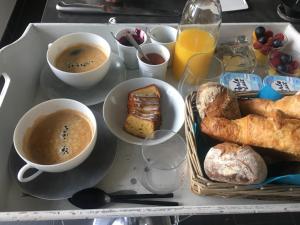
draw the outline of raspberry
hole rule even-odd
[[[256,42],[255,41],[253,45],[254,49],[261,49],[263,46],[263,44],[257,41]]]
[[[277,50],[273,50],[271,54],[270,59],[277,58],[281,58],[279,57],[283,54],[281,52]]]
[[[270,62],[272,66],[276,68],[281,62],[280,63],[280,58],[273,58],[273,60],[272,58]]]
[[[265,55],[268,55],[269,51],[270,53],[271,47],[270,46],[264,45],[261,49],[261,53]]]
[[[299,66],[299,62],[294,60],[295,61],[290,62],[292,63],[290,64],[293,69],[297,69]]]
[[[269,37],[266,43],[267,46],[272,46],[273,42],[273,38],[271,37]]]
[[[273,32],[271,30],[267,30],[264,35],[268,38],[271,37],[273,37]]]
[[[275,40],[278,40],[283,41],[284,39],[284,34],[282,33],[277,33],[274,37]]]
[[[295,73],[295,69],[290,65],[287,65],[287,72],[290,74],[294,74]]]

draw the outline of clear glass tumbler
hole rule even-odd
[[[149,137],[145,139],[142,145],[142,149],[143,165],[140,177],[141,184],[148,190],[153,193],[162,194],[171,193],[177,190],[183,182],[186,171],[186,145],[184,140],[179,134],[172,131],[166,130],[157,130]]]
[[[184,71],[183,75],[180,80],[178,86],[178,90],[183,97],[184,98],[192,92],[197,90],[200,85],[209,82],[219,82],[220,76],[224,73],[224,69],[222,61],[217,58],[218,57],[213,56],[211,61],[207,63],[203,63],[203,58],[207,57],[205,53],[200,53],[191,57],[188,61]]]

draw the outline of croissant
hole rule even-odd
[[[227,141],[242,144],[249,145],[271,149],[284,155],[285,159],[300,161],[300,120],[283,118],[277,111],[276,115],[267,118],[257,115],[251,114],[242,118],[234,120],[229,120],[225,118],[211,117],[205,117],[201,123],[201,131],[216,139],[223,141]]]
[[[271,113],[276,110],[279,110],[283,112],[285,116],[292,118],[295,118],[300,119],[300,95],[294,95],[292,96],[287,96],[282,98],[282,99],[275,101],[268,100],[264,99],[260,99],[256,98],[257,99],[243,100],[239,100],[239,103],[240,109],[243,115],[254,114],[265,116],[270,116]]]

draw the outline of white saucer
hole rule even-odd
[[[40,84],[42,89],[45,94],[49,99],[60,98],[68,98],[76,100],[81,102],[88,106],[93,105],[100,103],[104,101],[106,96],[112,88],[126,79],[126,69],[121,58],[113,52],[111,55],[112,56],[110,69],[104,79],[94,86],[88,89],[83,90],[75,88],[66,84],[54,75],[47,63],[42,70],[40,78]]]

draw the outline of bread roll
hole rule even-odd
[[[238,103],[237,98],[233,92],[227,88],[217,83],[209,82],[202,85],[198,88],[196,99],[196,106],[199,113],[201,120],[206,116],[219,117],[224,117],[228,119],[236,119],[241,117],[240,111]]]
[[[258,184],[262,182],[266,179],[267,175],[267,168],[265,163],[261,156],[257,153],[249,146],[241,146],[233,143],[225,142],[226,143],[219,144],[211,148],[208,152],[205,158],[204,165],[204,169],[207,176],[212,180],[240,185]]]

